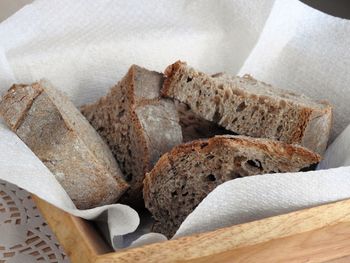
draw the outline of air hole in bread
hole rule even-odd
[[[172,193],[171,191],[171,196],[174,197],[178,195],[177,192],[178,191],[173,191]]]
[[[206,159],[209,160],[213,159],[215,156],[211,154],[210,154],[206,156]]]
[[[188,192],[184,192],[186,193],[182,193],[182,196],[187,196],[188,194]]]
[[[118,113],[118,118],[120,118],[124,115],[125,111],[124,109],[122,110]]]
[[[99,127],[97,130],[98,133],[100,133],[104,131],[105,130],[104,127]]]
[[[241,102],[236,109],[236,112],[240,112],[244,110],[247,106],[243,100],[242,104]]]
[[[206,178],[207,181],[211,181],[212,182],[216,181],[216,177],[212,174],[209,174]]]
[[[260,169],[258,170],[263,170],[263,168],[261,162],[259,160],[255,159],[256,160],[249,160],[245,163],[254,168]]]
[[[283,127],[284,126],[280,125],[277,127],[277,133],[280,133]]]
[[[193,78],[189,76],[187,78],[187,83],[193,80]]]

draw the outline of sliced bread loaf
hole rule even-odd
[[[152,170],[145,176],[143,193],[146,206],[152,214],[156,222],[153,230],[164,234],[170,238],[176,231],[183,221],[206,196],[210,192],[220,184],[226,181],[246,176],[270,173],[296,172],[307,168],[319,162],[320,156],[305,148],[268,139],[259,139],[242,136],[223,135],[204,140],[199,140],[177,146],[171,151],[163,155]]]
[[[74,106],[64,94],[54,88],[46,80],[30,85],[14,85],[4,96],[0,104],[0,112],[9,126],[40,159],[56,177],[78,208],[85,209],[116,202],[128,187],[114,158],[108,147],[95,130]]]
[[[163,85],[162,94],[167,97],[174,98],[188,105],[194,112],[204,119],[215,122],[227,129],[239,134],[263,138],[270,138],[294,144],[299,144],[316,152],[322,154],[326,148],[332,124],[332,107],[325,101],[315,101],[303,95],[299,95],[291,92],[273,87],[265,83],[256,80],[248,75],[241,77],[234,77],[222,73],[211,76],[197,71],[185,63],[178,61],[168,67],[165,71],[166,78]]]
[[[119,164],[121,169],[130,185],[130,188],[120,201],[134,206],[138,206],[142,204],[142,193],[143,181],[145,173],[149,171],[158,160],[162,154],[168,151],[173,147],[182,142],[182,134],[178,116],[174,104],[171,100],[159,98],[163,80],[162,74],[133,65],[129,70],[125,77],[104,96],[95,103],[81,107],[81,111],[108,144]]]

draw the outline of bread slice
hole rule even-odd
[[[211,191],[220,184],[226,181],[242,177],[267,173],[274,173],[295,172],[305,170],[320,161],[320,156],[303,147],[268,139],[260,139],[242,136],[223,135],[204,140],[199,140],[177,146],[171,151],[163,155],[152,170],[145,176],[143,193],[146,206],[152,214],[156,222],[153,230],[164,234],[170,238],[176,231],[182,222],[207,195]]]
[[[145,173],[149,171],[158,160],[162,154],[168,151],[173,147],[182,142],[182,134],[178,116],[174,104],[171,100],[160,98],[160,91],[163,81],[163,75],[159,73],[134,65],[132,65],[128,72],[120,82],[110,90],[108,94],[100,99],[95,103],[81,107],[81,111],[99,133],[103,137],[110,147],[119,164],[121,169],[130,185],[130,190],[122,197],[122,202],[135,206],[143,205],[142,194],[143,181]]]
[[[270,138],[293,144],[299,144],[316,152],[322,154],[326,148],[332,124],[332,107],[325,101],[315,101],[303,95],[299,95],[291,92],[273,87],[265,83],[256,80],[248,75],[241,77],[233,77],[223,73],[212,76],[197,71],[185,63],[178,61],[168,67],[165,71],[166,78],[163,85],[162,94],[167,97],[174,98],[188,105],[194,112],[204,119],[215,122],[229,130],[242,135],[264,138]]]
[[[98,134],[64,94],[54,88],[46,81],[41,81],[30,85],[13,85],[4,96],[0,104],[0,112],[8,125],[40,159],[56,177],[78,208],[85,209],[116,202],[129,186],[124,180],[120,170],[108,147]]]

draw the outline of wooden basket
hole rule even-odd
[[[350,199],[342,201],[256,221],[224,228],[209,232],[129,249],[125,249],[114,253],[95,229],[92,224],[80,218],[75,217],[45,202],[37,197],[33,196],[34,200],[72,262],[94,262],[99,263],[128,262],[236,262],[315,262],[350,263]]]

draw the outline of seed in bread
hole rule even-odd
[[[145,173],[149,171],[157,161],[161,155],[182,142],[182,135],[178,115],[173,102],[168,99],[160,98],[160,91],[163,81],[163,75],[157,72],[151,71],[133,64],[128,72],[120,82],[110,90],[108,94],[92,104],[82,106],[81,111],[99,133],[103,137],[110,147],[119,164],[121,169],[130,185],[130,190],[122,197],[122,202],[135,206],[139,206],[143,205],[142,194],[143,181]]]
[[[233,179],[247,176],[270,173],[296,172],[307,168],[319,162],[320,156],[303,147],[268,139],[261,139],[242,136],[223,135],[204,140],[199,140],[180,145],[162,156],[153,169],[145,176],[143,193],[146,206],[156,221],[153,231],[164,233],[169,238],[173,236],[182,222],[207,195],[211,191],[220,184]]]
[[[165,71],[166,78],[163,85],[162,94],[167,97],[173,98],[187,104],[194,113],[207,120],[216,122],[221,126],[238,134],[256,137],[274,139],[293,144],[299,144],[321,154],[325,151],[330,133],[332,122],[332,107],[326,102],[313,100],[303,95],[299,95],[288,91],[273,87],[265,83],[256,80],[248,75],[241,77],[234,77],[222,73],[212,76],[197,71],[183,62],[178,61],[168,67]]]
[[[0,112],[8,125],[47,167],[52,172],[71,198],[77,208],[85,209],[108,204],[115,203],[127,189],[128,185],[124,180],[121,172],[109,148],[94,129],[65,95],[46,81],[42,81],[29,85],[13,85],[4,96],[0,104]]]

